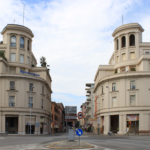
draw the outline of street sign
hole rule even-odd
[[[77,117],[77,106],[65,106],[65,121],[68,122],[76,121],[77,119],[76,115]]]
[[[77,119],[77,117],[75,116],[65,116],[65,119]]]
[[[77,129],[76,132],[77,135],[80,136],[84,133],[83,132],[82,129]]]
[[[83,117],[83,113],[82,112],[78,112],[78,119],[82,119]]]
[[[35,122],[35,127],[39,127],[39,122]]]
[[[27,125],[29,125],[29,122],[27,122]]]
[[[100,118],[97,118],[97,123],[100,124]]]

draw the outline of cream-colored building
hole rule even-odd
[[[4,53],[6,58],[0,56],[0,133],[17,134],[30,134],[30,105],[31,107],[31,134],[46,134],[50,133],[51,129],[51,92],[52,94],[51,85],[52,80],[50,75],[49,70],[45,67],[37,67],[37,62],[35,57],[32,51],[32,39],[34,36],[31,30],[24,26],[13,24],[8,24],[1,33],[3,36],[3,41],[0,45],[0,53]]]
[[[140,24],[136,23],[132,23],[130,24],[126,24],[119,27],[115,29],[112,35],[114,38],[114,51],[109,61],[109,65],[101,65],[99,66],[94,79],[95,83],[95,87],[94,92],[97,97],[96,99],[97,103],[97,118],[100,118],[100,122],[101,132],[107,134],[109,130],[109,121],[110,123],[110,130],[115,131],[119,131],[119,134],[125,134],[127,130],[134,133],[137,130],[150,130],[150,43],[144,42],[142,40],[142,33],[144,30]],[[129,121],[131,121],[131,126],[129,129]],[[109,119],[109,107],[110,109],[110,122]]]

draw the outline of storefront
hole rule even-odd
[[[127,122],[127,131],[129,131],[131,133],[135,133],[138,129],[139,131],[139,115],[137,114],[133,114],[131,115],[127,115],[127,120],[126,118]],[[131,125],[130,126],[130,124],[131,124]]]

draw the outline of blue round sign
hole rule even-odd
[[[80,136],[84,133],[83,132],[82,129],[77,129],[76,132],[77,135]]]

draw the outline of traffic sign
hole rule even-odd
[[[82,129],[77,129],[76,132],[77,135],[80,136],[84,133],[83,132]]]
[[[83,113],[82,112],[78,112],[78,119],[82,119],[83,117]]]
[[[27,122],[27,125],[29,125],[29,122]]]

